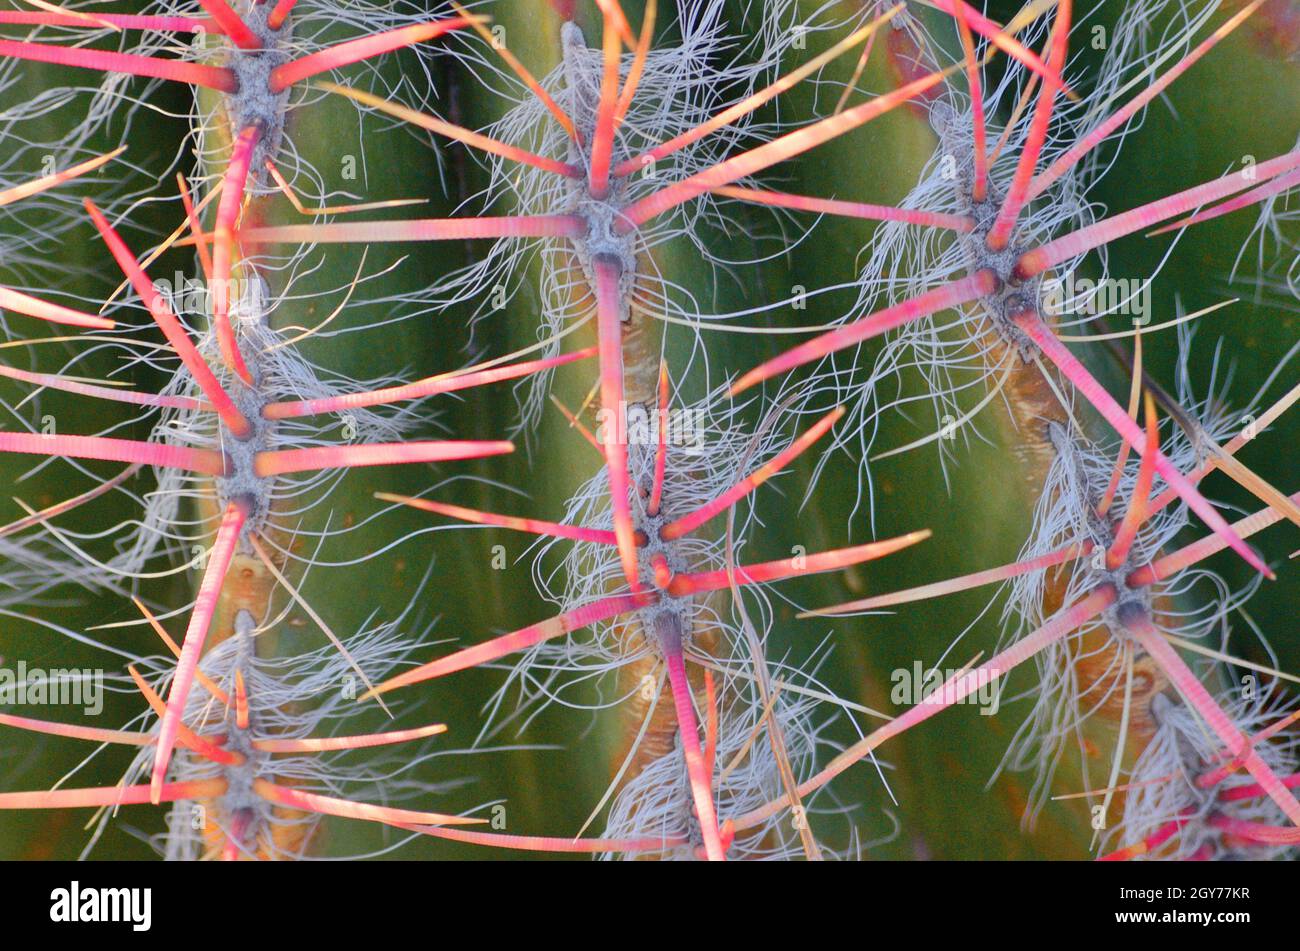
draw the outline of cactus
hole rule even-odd
[[[336,4],[330,0],[169,0],[153,4],[8,5],[0,15],[0,461],[14,497],[0,517],[0,836],[7,857],[788,859],[1294,857],[1299,835],[1293,550],[1300,509],[1285,448],[1295,428],[1300,170],[1295,22],[1288,2],[1113,0],[1097,5],[682,0]]]

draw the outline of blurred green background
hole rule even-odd
[[[850,816],[813,817],[828,849],[846,847],[850,822],[866,842],[900,832],[870,852],[872,858],[1086,858],[1090,832],[1081,806],[1049,805],[1032,834],[1020,829],[1030,777],[1006,773],[985,789],[1018,723],[1021,707],[980,717],[975,707],[956,707],[883,748],[893,803],[873,770],[859,765],[836,782]],[[933,446],[879,462],[876,535],[933,527],[936,536],[922,545],[857,570],[784,584],[781,593],[807,607],[835,603],[1012,561],[1024,540],[1034,502],[1008,477],[1005,431],[993,406],[978,419],[987,440],[960,451],[946,481]],[[1176,83],[1167,101],[1156,102],[1092,197],[1119,211],[1219,175],[1247,154],[1263,159],[1293,147],[1299,130],[1300,68],[1265,52],[1245,30]],[[525,554],[530,538],[494,529],[429,532],[405,541],[382,557],[352,566],[314,570],[302,592],[339,634],[355,631],[378,608],[380,617],[398,617],[432,564],[416,617],[437,622],[433,637],[469,643],[542,619],[554,610],[537,596]],[[556,749],[441,757],[420,764],[417,779],[430,784],[462,784],[420,800],[422,807],[454,811],[501,799],[507,807],[508,832],[546,835],[574,834],[605,790],[618,720],[550,707],[523,734],[497,738]],[[1276,296],[1258,302],[1226,279],[1255,213],[1240,212],[1189,231],[1155,282],[1155,322],[1234,296],[1244,299],[1203,321],[1190,364],[1193,379],[1204,379],[1220,336],[1237,367],[1233,393],[1240,400],[1253,392],[1300,335],[1296,303]],[[442,467],[389,467],[352,473],[304,529],[359,521],[380,509],[374,490],[415,493],[433,481],[469,474],[526,490],[528,499],[469,480],[450,483],[439,499],[490,510],[558,519],[572,490],[593,473],[595,456],[549,406],[532,453]],[[828,634],[835,648],[822,676],[838,694],[877,709],[888,709],[889,671],[935,661],[986,606],[987,590],[911,605],[891,617],[795,620],[796,609],[779,598],[768,656],[809,657]],[[478,162],[460,146],[371,121],[364,132],[364,174],[356,182],[328,179],[354,142],[336,131],[355,128],[352,107],[327,99],[295,115],[294,143],[327,175],[327,184],[355,192],[361,201],[427,196],[429,204],[388,213],[395,217],[448,215],[487,182]],[[856,253],[869,240],[872,224],[828,218],[786,256],[719,281],[685,241],[664,248],[659,260],[666,277],[691,289],[706,312],[725,313],[788,298],[796,284],[811,288],[853,281]],[[935,145],[927,126],[908,110],[898,110],[781,168],[790,192],[897,203]],[[746,561],[787,556],[796,545],[811,551],[862,541],[871,527],[859,510],[856,467],[842,456],[825,470],[812,503],[799,507],[814,459],[809,456],[758,494],[763,527],[747,548]],[[405,371],[413,378],[467,363],[469,308],[303,345],[308,358],[354,378]],[[398,695],[402,725],[443,720],[452,728],[423,747],[452,750],[476,736],[483,706],[502,674],[475,669]],[[128,156],[142,175],[155,174],[170,196],[171,163],[184,134],[189,91],[160,85],[149,94],[162,111],[140,115],[130,134]],[[0,732],[0,790],[47,788],[91,752],[90,744]],[[515,402],[503,385],[425,403],[424,435],[497,439],[514,422]],[[88,812],[0,813],[0,857],[73,857],[84,847]],[[33,619],[0,616],[0,656],[9,664],[119,668],[117,659],[54,634]],[[376,273],[401,258],[381,293],[413,291],[465,262],[483,246],[454,243],[370,247],[366,271]],[[558,22],[543,3],[491,3],[508,44],[537,76],[557,63]],[[1247,606],[1288,670],[1300,668],[1295,618],[1300,579],[1289,564]],[[500,116],[502,102],[450,58],[433,60],[438,106],[452,120],[476,128]],[[103,300],[118,280],[87,221],[61,244],[56,267],[80,272],[65,281],[83,297]],[[443,519],[413,511],[391,513],[332,540],[321,549],[322,561],[353,558]],[[78,630],[136,617],[126,598],[59,591],[61,603],[23,612]],[[531,344],[536,338],[536,301],[524,293],[478,327],[476,342],[489,357]],[[95,433],[129,416],[114,405],[46,393],[22,411],[35,419],[52,412],[63,432]],[[139,836],[162,829],[161,812],[139,807],[124,809],[91,855],[132,859],[153,854]],[[1294,490],[1289,450],[1300,431],[1294,415],[1244,450],[1250,466],[1284,490]],[[789,345],[790,337],[705,333],[713,367],[740,372]],[[85,489],[61,463],[0,495],[0,525],[23,512],[8,497],[43,505]],[[323,850],[336,855],[371,853],[405,835],[349,821],[326,821]],[[1137,235],[1110,246],[1110,272],[1116,275],[1147,275],[1169,247],[1170,239]],[[128,238],[138,249],[160,240],[179,221],[176,203],[145,206],[132,216]],[[854,302],[852,290],[814,296],[806,310],[763,314],[774,325],[825,323]],[[312,283],[321,290],[342,288],[359,268],[361,248],[334,246]],[[102,752],[76,773],[72,786],[111,785],[120,777],[130,753]],[[26,368],[58,369],[77,349],[76,343],[8,351],[0,359]],[[391,854],[402,858],[515,856],[420,839]],[[1146,338],[1147,365],[1168,388],[1175,368],[1174,331]],[[802,85],[779,102],[783,116],[806,116],[833,103],[836,94]],[[73,73],[24,63],[21,81],[0,104],[73,77]],[[562,370],[555,391],[570,406],[579,405],[593,382],[591,362]],[[973,625],[956,657],[991,650],[999,637],[996,608]],[[1273,563],[1300,547],[1294,529],[1283,524],[1255,541]],[[196,578],[178,575],[143,592],[157,604],[182,604]],[[325,642],[312,623],[291,613],[281,649]],[[153,635],[136,625],[99,634],[135,651],[155,651]],[[875,445],[898,446],[925,433],[902,418],[889,418]],[[338,319],[358,328],[393,316],[389,307],[353,303]],[[709,237],[721,251],[744,248],[748,233],[771,223],[756,211],[751,225]],[[100,499],[85,515],[104,525],[132,516],[120,497]],[[118,725],[140,710],[130,692],[113,696],[102,725]],[[1098,348],[1078,351],[1120,393],[1124,376]],[[1100,54],[1077,42],[1078,89],[1086,94]],[[1254,510],[1250,497],[1215,475],[1207,484],[1213,497]],[[338,302],[323,296],[305,314],[277,313],[277,320],[311,325]],[[890,82],[879,43],[863,87],[882,91]],[[157,277],[193,267],[185,251],[168,252],[151,270]],[[1249,581],[1249,568],[1221,556],[1213,564],[1235,586]],[[57,333],[18,317],[8,317],[12,338]],[[598,20],[593,2],[577,4],[590,43],[598,43]],[[412,53],[387,56],[381,69],[396,78],[413,67]],[[34,463],[31,458],[0,458],[7,486]],[[690,336],[682,327],[669,330],[669,360],[685,356]],[[57,140],[77,103],[51,118],[39,138]],[[661,2],[659,43],[673,43],[672,5]],[[81,374],[115,370],[115,353],[79,365]],[[841,34],[814,34],[798,57],[813,56]],[[1113,24],[1122,4],[1103,3],[1091,23]],[[96,148],[118,145],[121,123],[108,123]],[[852,54],[827,69],[826,78],[847,80]],[[135,370],[133,383],[144,390],[160,386],[157,374]],[[1266,396],[1275,398],[1294,384],[1291,367]],[[109,175],[69,188],[95,196]],[[994,2],[989,14],[1005,22],[1018,7]],[[17,385],[0,385],[12,407],[28,391]],[[1253,661],[1264,659],[1249,636],[1238,648]],[[493,545],[505,545],[506,568],[493,568]],[[0,259],[0,282],[23,287]],[[634,26],[640,23],[642,3],[624,4]],[[845,722],[833,734],[842,743],[856,738]],[[1254,275],[1253,257],[1243,259],[1242,277]],[[67,711],[18,711],[60,719]],[[585,330],[570,347],[593,341]]]

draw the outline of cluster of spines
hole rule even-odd
[[[981,680],[1078,635],[1071,633],[1093,622],[1112,632],[1105,651],[1114,660],[1123,648],[1131,674],[1134,656],[1148,657],[1214,731],[1218,739],[1257,775],[1280,811],[1294,821],[1295,799],[1265,762],[1244,752],[1249,744],[1158,631],[1150,597],[1134,598],[1135,591],[1176,577],[1217,546],[1208,540],[1160,558],[1157,547],[1143,554],[1132,545],[1144,522],[1179,497],[1216,529],[1220,539],[1266,574],[1268,569],[1233,535],[1245,527],[1291,515],[1295,503],[1231,458],[1246,440],[1238,437],[1222,448],[1199,423],[1189,428],[1191,479],[1165,455],[1152,421],[1144,442],[1133,405],[1127,415],[1068,350],[1036,310],[1037,278],[1051,266],[1077,262],[1077,256],[1121,235],[1220,201],[1211,208],[1175,221],[1180,229],[1292,189],[1291,172],[1299,159],[1293,153],[1272,160],[1262,184],[1252,176],[1229,176],[1061,236],[1047,235],[1042,250],[1013,241],[1015,216],[1029,197],[1038,193],[1133,116],[1169,83],[1258,8],[1256,3],[1236,15],[1131,102],[1091,128],[1040,174],[1030,178],[1050,122],[1051,93],[1041,93],[1030,118],[1023,150],[996,215],[968,214],[981,245],[966,255],[966,271],[981,270],[911,297],[779,357],[739,381],[742,388],[958,304],[973,303],[979,313],[958,320],[976,344],[992,330],[1003,337],[1003,347],[1021,356],[1056,366],[1064,383],[1095,408],[1141,458],[1126,515],[1113,525],[1105,518],[1124,468],[1122,456],[1110,486],[1089,498],[1049,484],[1043,504],[1070,509],[1067,517],[1093,524],[1097,531],[1080,533],[1069,544],[1009,566],[891,596],[880,596],[841,606],[835,612],[866,610],[1048,570],[1058,576],[1063,562],[1085,563],[1086,551],[1104,540],[1102,563],[1092,582],[1051,600],[1039,582],[1020,611],[1039,618],[1040,627],[1014,641],[993,660],[944,684],[943,707],[969,693]],[[1197,494],[1193,484],[1206,472],[1204,453],[1271,507],[1231,528]],[[1068,467],[1078,454],[1071,403],[1056,384],[1056,411],[1035,414],[1047,427],[1040,439],[1053,443],[1051,455]],[[986,164],[977,152],[956,178],[972,213],[991,203]],[[857,746],[858,756],[935,712],[918,706]],[[953,114],[943,103],[933,107],[942,144],[952,151]],[[975,375],[988,379],[999,369],[986,350],[975,352]],[[1070,723],[1086,716],[1088,701],[1077,695],[1064,701]],[[1049,55],[1063,69],[1062,30],[1054,28]],[[1078,668],[1058,669],[1059,657],[1047,662],[1049,678],[1076,678]],[[964,147],[985,141],[980,105],[972,113],[977,128]],[[1153,504],[1149,496],[1157,473],[1167,484]],[[1180,425],[1188,426],[1188,413],[1165,403]],[[1068,22],[1068,9],[1058,10],[1057,23]],[[1008,260],[1001,255],[1008,242],[1016,249]],[[969,64],[974,62],[969,39],[964,45]],[[1135,378],[1134,401],[1138,398],[1143,380]],[[977,76],[972,69],[971,86],[978,94]],[[1048,680],[1030,692],[1041,696]]]
[[[1043,57],[960,1],[936,5],[952,16],[962,36],[975,108],[974,177],[967,181],[973,203],[987,204],[990,197],[973,33],[1017,59],[1043,89],[1033,107],[1014,173],[989,218],[866,206],[734,186],[742,180],[939,87],[953,70],[935,70],[905,82],[900,89],[720,161],[612,209],[613,178],[638,170],[636,155],[615,164],[617,124],[625,118],[649,56],[650,28],[636,35],[613,0],[599,4],[606,29],[598,91],[581,131],[571,116],[567,128],[580,162],[558,163],[423,117],[425,127],[543,171],[579,180],[590,201],[561,213],[391,223],[241,228],[236,239],[234,200],[222,201],[213,235],[194,234],[197,246],[213,243],[213,279],[225,279],[236,240],[247,247],[270,243],[532,237],[566,240],[585,282],[597,328],[602,403],[606,408],[650,401],[648,393],[629,401],[626,326],[645,305],[634,297],[649,251],[632,237],[660,216],[705,194],[799,210],[879,218],[950,230],[985,245],[967,264],[971,273],[820,337],[740,378],[731,388],[732,396],[763,380],[951,307],[974,304],[1015,349],[1054,365],[1142,458],[1128,511],[1107,549],[1108,572],[1117,573],[1128,564],[1134,536],[1154,508],[1179,497],[1217,533],[1176,564],[1167,557],[1123,574],[1126,587],[1146,586],[1217,544],[1230,546],[1264,573],[1268,569],[1163,452],[1150,424],[1145,434],[1059,341],[1033,297],[1013,288],[1037,286],[1038,275],[1116,237],[1222,200],[1216,208],[1177,223],[1184,226],[1282,192],[1300,159],[1289,154],[1258,166],[1263,184],[1248,188],[1234,175],[1027,248],[1017,244],[1018,220],[1036,195],[1108,134],[1091,136],[1044,172],[1034,175],[1058,97],[1064,94],[1070,5],[1059,6]],[[643,617],[643,634],[669,671],[685,769],[705,855],[720,858],[726,842],[798,801],[776,799],[719,824],[683,663],[690,627],[661,609],[663,601],[796,573],[837,568],[921,539],[920,535],[885,543],[744,568],[732,563],[710,572],[676,570],[670,553],[648,551],[720,515],[793,457],[789,451],[675,523],[653,523],[661,538],[646,539],[646,519],[657,520],[667,481],[668,448],[661,432],[650,480],[638,482],[626,446],[616,438],[602,443],[609,494],[609,528],[578,530],[444,507],[441,513],[609,546],[617,552],[626,591],[387,682],[372,694],[504,655],[623,612]],[[1195,691],[1194,678],[1119,584],[1108,579],[992,660],[946,684],[959,697],[983,674],[998,676],[1096,617],[1106,616],[1163,664],[1204,716],[1219,708]],[[917,709],[874,733],[790,792],[804,797],[889,737],[938,711]],[[1219,737],[1292,819],[1293,801],[1227,722]],[[226,194],[241,191],[260,133],[253,125],[240,134],[225,184]],[[248,381],[226,307],[219,301],[213,315],[223,356],[232,373]],[[233,502],[226,515],[225,547],[232,547],[249,515]],[[801,452],[839,418],[835,411],[791,446]],[[1150,509],[1148,497],[1157,472],[1170,488]],[[1114,127],[1136,114],[1149,96],[1117,114]],[[228,475],[225,467],[205,457],[211,475]],[[742,112],[763,103],[761,92],[742,103]],[[650,565],[641,565],[638,549],[647,549]],[[1039,561],[1010,571],[1038,570]]]
[[[232,705],[230,689],[219,693],[235,727],[218,743],[197,733],[196,683],[211,689],[213,679],[203,675],[202,661],[219,636],[238,643],[244,664],[262,624],[271,622],[271,593],[280,586],[325,632],[343,665],[369,687],[372,683],[352,650],[302,598],[287,573],[292,559],[295,505],[314,488],[357,466],[453,461],[511,452],[510,442],[465,440],[352,442],[323,440],[294,421],[346,410],[363,440],[368,432],[402,433],[404,422],[375,415],[377,409],[527,375],[582,358],[585,353],[538,361],[510,363],[342,394],[319,384],[313,367],[284,346],[270,327],[271,300],[256,262],[243,257],[240,224],[261,217],[267,176],[283,182],[274,165],[283,141],[287,90],[311,76],[438,37],[474,22],[461,16],[397,28],[295,57],[282,41],[292,38],[292,3],[255,5],[240,16],[221,0],[204,4],[212,19],[116,17],[110,25],[117,30],[188,30],[220,34],[219,64],[6,40],[6,56],[191,84],[221,94],[218,106],[201,132],[231,142],[214,186],[197,204],[180,178],[186,220],[167,244],[188,230],[206,279],[208,312],[178,315],[175,298],[159,289],[108,217],[87,199],[85,213],[184,370],[164,394],[124,391],[53,374],[11,374],[24,382],[145,407],[163,416],[153,439],[10,432],[0,434],[5,452],[127,463],[127,477],[146,465],[159,471],[159,488],[150,496],[169,508],[141,521],[139,546],[174,545],[184,518],[176,500],[189,497],[205,523],[204,508],[214,509],[218,525],[203,558],[201,581],[164,701],[139,675],[131,674],[158,716],[155,727],[139,735],[87,729],[86,736],[148,747],[148,781],[141,785],[4,794],[6,807],[110,806],[202,798],[229,818],[218,854],[230,858],[267,853],[267,824],[250,799],[296,810],[400,824],[480,821],[352,802],[273,782],[277,767],[248,752],[270,753],[275,737],[249,738],[248,702]],[[9,292],[5,307],[25,315],[100,331],[115,330],[115,322]],[[15,199],[59,185],[116,157],[114,153],[16,189]],[[96,497],[94,490],[32,517],[37,526]],[[22,22],[84,25],[89,15],[50,12]],[[16,717],[9,725],[58,734],[60,725]],[[410,737],[395,734],[353,738],[357,748]],[[207,321],[212,331],[196,340],[181,316]],[[211,233],[204,232],[200,217],[209,202],[215,206]],[[188,780],[202,762],[224,774]],[[136,578],[147,551],[119,572]]]

